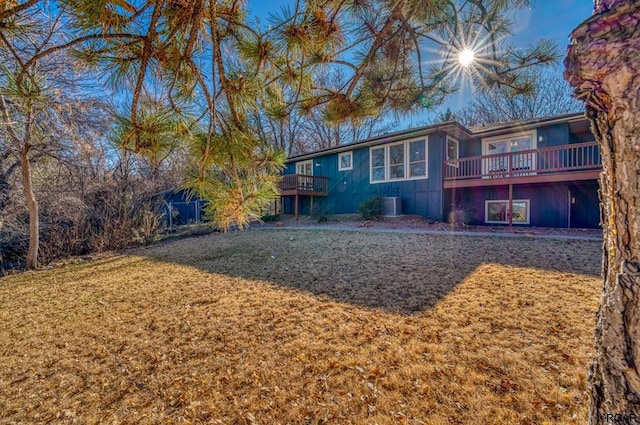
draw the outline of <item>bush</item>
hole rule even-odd
[[[140,227],[133,229],[133,240],[138,243],[145,245],[148,245],[159,240],[159,234],[160,224],[163,218],[164,214],[158,214],[149,210],[143,210],[138,223]]]
[[[362,216],[364,220],[375,220],[379,219],[382,213],[382,198],[378,196],[370,199],[364,202],[359,205],[359,211]]]
[[[280,219],[280,215],[278,214],[267,214],[269,215],[264,215],[259,219],[263,222],[275,222],[279,220]]]
[[[457,227],[463,227],[469,224],[473,220],[475,213],[473,206],[469,204],[464,203],[456,206],[449,214],[448,221],[452,226]]]
[[[313,220],[320,224],[324,224],[329,222],[332,218],[332,210],[331,206],[323,203],[314,206],[313,212],[311,216]]]

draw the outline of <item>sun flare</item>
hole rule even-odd
[[[459,63],[465,68],[470,66],[474,60],[475,59],[475,55],[474,51],[468,48],[466,48],[459,53],[458,58]]]

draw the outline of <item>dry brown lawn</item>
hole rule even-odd
[[[287,230],[260,230],[188,239],[41,272],[13,276],[0,279],[0,423],[74,423],[351,424],[584,424],[587,410],[586,373],[599,294],[601,243],[585,241]]]

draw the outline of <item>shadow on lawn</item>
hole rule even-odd
[[[141,251],[142,255],[158,260],[196,267],[207,272],[248,279],[265,281],[283,287],[304,291],[317,296],[325,296],[340,302],[405,314],[423,312],[431,307],[483,264],[491,263],[514,267],[514,273],[522,273],[522,267],[568,273],[598,276],[600,272],[601,242],[519,238],[479,237],[448,235],[385,234],[330,231],[260,230],[213,235],[158,245]]]

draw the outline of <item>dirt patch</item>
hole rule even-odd
[[[602,229],[577,229],[513,226],[510,230],[509,226],[486,226],[472,225],[454,226],[448,223],[430,220],[418,215],[404,215],[396,217],[382,217],[378,220],[363,220],[360,215],[347,214],[349,215],[332,215],[328,222],[319,224],[310,216],[299,216],[297,222],[293,215],[281,215],[280,225],[277,227],[289,227],[293,228],[311,226],[330,226],[334,227],[355,228],[390,229],[399,230],[403,229],[448,232],[462,232],[491,233],[499,234],[504,233],[511,233],[533,235],[583,236],[597,238],[602,236]],[[274,223],[256,224],[253,227],[273,227]]]
[[[93,423],[364,424],[584,423],[586,419],[586,373],[599,294],[600,242],[578,241],[291,230],[259,230],[187,239],[37,273],[27,273],[0,279],[0,363],[0,423]]]

